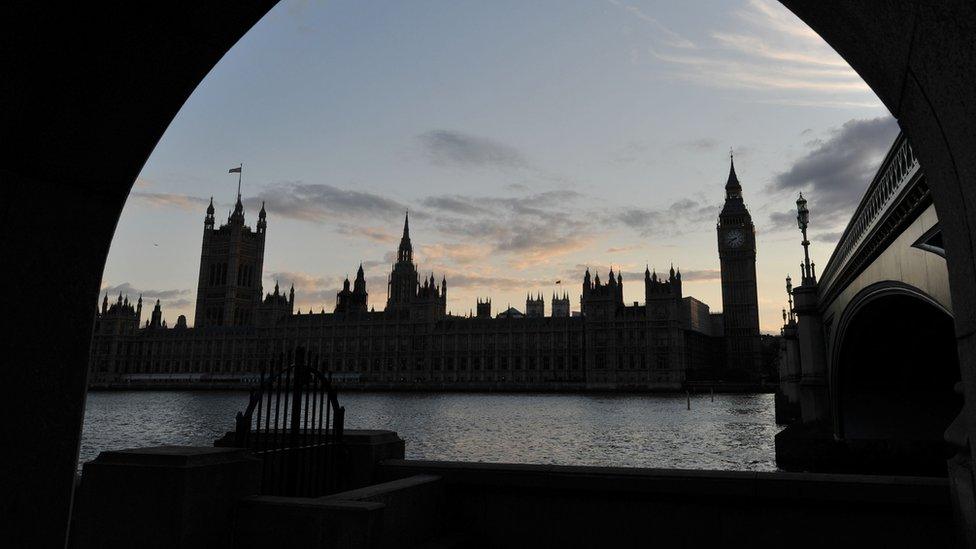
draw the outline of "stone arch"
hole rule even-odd
[[[6,385],[19,388],[10,404],[8,447],[15,449],[2,476],[4,516],[21,531],[48,538],[30,540],[37,545],[61,545],[66,535],[84,406],[93,306],[114,229],[131,186],[159,138],[191,92],[228,49],[277,2],[264,0],[242,3],[159,4],[147,18],[140,6],[121,7],[84,4],[59,6],[56,16],[34,4],[18,3],[5,10],[4,75],[0,101],[6,107],[0,137],[6,157],[0,172],[6,195],[1,207],[4,232],[0,252],[8,261],[7,275],[17,283],[16,299],[7,299],[4,350],[9,365]],[[836,49],[885,103],[913,143],[925,170],[944,232],[964,393],[976,399],[976,184],[976,101],[976,5],[967,0],[889,2],[880,8],[873,0],[780,0]],[[966,412],[963,431],[976,438],[976,411]]]
[[[835,436],[844,443],[854,465],[863,464],[867,470],[903,474],[945,474],[945,460],[952,455],[943,439],[943,432],[960,410],[960,400],[953,390],[959,379],[959,365],[954,336],[952,315],[934,299],[915,287],[896,282],[880,282],[867,287],[857,294],[841,315],[830,363],[829,388]]]

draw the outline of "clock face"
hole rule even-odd
[[[732,248],[737,248],[741,246],[745,243],[745,237],[741,230],[731,230],[726,233],[725,240],[727,245]]]

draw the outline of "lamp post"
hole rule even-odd
[[[802,245],[804,249],[804,260],[802,281],[804,284],[808,282],[815,283],[815,275],[812,268],[809,256],[809,241],[807,237],[807,231],[809,220],[809,211],[807,207],[807,202],[801,192],[796,202],[797,208],[797,218],[798,226],[803,236]]]
[[[788,304],[789,302],[788,314],[789,320],[792,321],[794,317],[794,313],[792,288],[792,280],[789,274],[786,278],[786,289],[788,296]]]

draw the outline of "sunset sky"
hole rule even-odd
[[[295,283],[298,308],[331,311],[341,280],[365,265],[371,307],[384,308],[387,280],[406,210],[410,210],[412,239],[421,274],[448,277],[450,311],[466,315],[478,297],[492,297],[497,313],[510,304],[523,310],[526,292],[550,294],[567,290],[577,311],[583,271],[623,270],[626,301],[642,301],[644,264],[665,272],[672,262],[683,271],[684,292],[722,310],[715,228],[732,148],[743,192],[757,228],[760,317],[763,331],[778,332],[785,299],[783,277],[797,273],[802,254],[793,209],[798,190],[810,199],[812,256],[821,268],[898,129],[883,105],[840,57],[780,4],[767,0],[729,1],[546,0],[534,1],[307,2],[283,0],[236,45],[199,86],[168,129],[137,179],[119,224],[103,277],[103,290],[160,300],[170,326],[181,313],[192,323],[204,212],[211,195],[224,222],[234,200],[237,178],[226,171],[242,162],[247,223],[253,226],[262,200],[269,212],[263,288]]]

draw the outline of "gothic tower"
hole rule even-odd
[[[413,258],[413,251],[409,233],[409,217],[405,216],[403,233],[397,253],[397,261],[393,266],[388,281],[388,297],[386,311],[407,318],[419,320],[443,317],[446,313],[447,293],[446,278],[442,277],[442,283],[438,286],[432,272],[429,278],[420,279]]]
[[[417,295],[419,284],[417,269],[413,262],[412,247],[409,235],[409,217],[406,213],[403,231],[397,254],[397,262],[393,265],[388,284],[388,293],[387,310],[408,307]]]
[[[483,300],[479,297],[476,304],[476,318],[491,318],[491,299],[489,298]]]
[[[756,267],[756,242],[754,225],[742,197],[742,189],[734,169],[734,162],[730,156],[730,171],[725,187],[726,197],[724,206],[719,216],[717,227],[718,247],[721,269],[724,332],[726,343],[726,364],[728,368],[746,372],[752,375],[758,375],[761,367],[761,353],[758,308]]]
[[[570,317],[570,301],[568,293],[564,292],[560,297],[553,293],[551,301],[551,317]]]
[[[540,318],[544,317],[544,301],[542,295],[538,294],[535,298],[527,294],[526,303],[526,311],[525,316],[532,318]]]
[[[336,303],[334,312],[353,313],[364,313],[367,311],[368,299],[368,294],[366,290],[366,283],[362,264],[360,264],[352,290],[350,290],[350,283],[347,277],[344,282],[343,288],[337,295]]]
[[[255,231],[245,225],[244,210],[239,192],[233,212],[229,215],[227,223],[215,229],[214,209],[212,197],[206,212],[195,313],[195,327],[249,325],[256,322],[256,311],[261,302],[262,294],[261,286],[266,228],[266,213],[263,203],[259,215]]]

